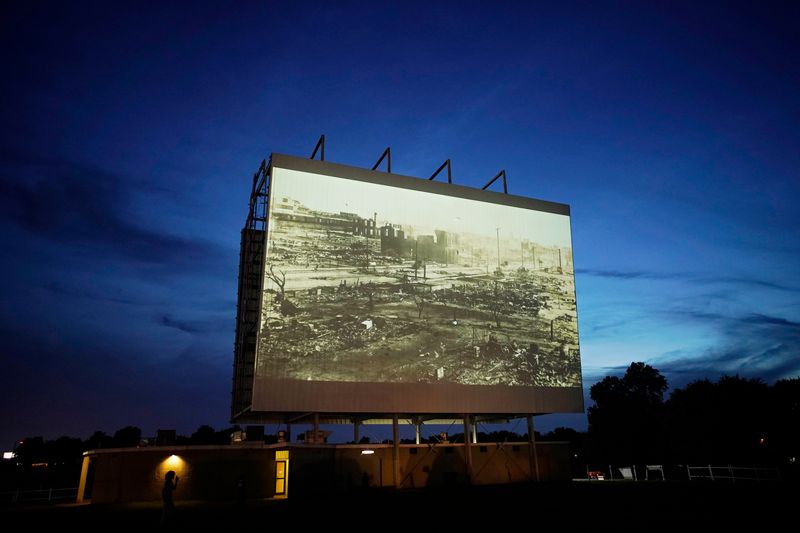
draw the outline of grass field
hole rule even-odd
[[[177,502],[175,530],[208,529],[227,531],[245,527],[256,527],[268,531],[278,527],[291,527],[295,531],[307,531],[311,526],[321,531],[348,530],[431,530],[467,527],[468,531],[494,530],[505,531],[517,529],[559,531],[627,530],[642,531],[720,531],[733,528],[737,531],[773,531],[794,530],[799,492],[797,483],[639,482],[569,482],[549,484],[524,484],[394,492],[375,490],[335,494],[295,495],[284,501],[249,501],[240,506],[232,502]],[[7,508],[0,510],[0,523],[36,529],[45,527],[63,530],[74,527],[92,530],[102,529],[147,530],[160,527],[160,504],[153,502],[112,506],[68,505],[43,507]]]

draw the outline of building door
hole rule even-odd
[[[289,458],[289,450],[276,450],[275,469],[275,489],[274,498],[288,498],[288,480]]]

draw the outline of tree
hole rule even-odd
[[[583,477],[587,474],[585,469],[587,464],[586,449],[586,432],[580,432],[572,428],[562,427],[557,427],[550,432],[542,436],[541,440],[544,441],[568,442],[570,463],[573,477]]]
[[[295,304],[286,299],[285,294],[286,272],[281,270],[276,270],[273,265],[270,265],[266,277],[275,283],[278,288],[278,293],[276,298],[280,303],[280,312],[285,316],[293,316],[297,314],[298,309]]]
[[[192,444],[202,444],[206,445],[211,444],[215,444],[217,440],[217,435],[213,427],[204,424],[199,427],[191,436],[191,440]]]
[[[84,443],[84,449],[88,450],[92,450],[113,447],[113,438],[102,431],[97,430]]]
[[[784,426],[787,421],[778,421],[776,425],[770,421],[771,415],[779,411],[779,405],[770,405],[770,388],[759,379],[724,376],[715,383],[705,380],[698,380],[674,391],[666,405],[665,428],[672,461],[684,463],[700,462],[705,463],[742,464],[767,463],[774,465],[773,459],[767,456],[773,433],[771,428]]]
[[[116,431],[113,438],[113,445],[116,447],[135,447],[139,445],[141,440],[141,429],[134,426],[126,426]]]
[[[770,397],[772,420],[771,426],[772,430],[767,436],[766,446],[778,457],[781,463],[791,461],[791,457],[796,458],[792,463],[795,474],[800,473],[800,466],[797,459],[800,455],[800,378],[778,380],[773,386]]]
[[[590,443],[594,454],[598,454],[606,460],[614,462],[641,462],[660,459],[662,455],[660,433],[663,414],[663,395],[667,388],[667,380],[659,371],[649,365],[640,362],[631,364],[622,377],[608,376],[590,388],[590,397],[596,403],[588,409]]]
[[[278,294],[277,298],[279,301],[283,301],[285,294],[285,284],[286,272],[278,269],[276,273],[273,265],[270,265],[266,277],[275,283],[278,288]]]
[[[24,439],[22,443],[16,448],[15,452],[22,463],[28,466],[32,463],[45,462],[47,458],[44,438],[39,436],[40,437],[29,437]]]

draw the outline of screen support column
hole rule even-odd
[[[470,484],[473,484],[473,472],[470,436],[470,423],[471,415],[465,414],[463,416],[464,433],[463,431],[464,439],[464,449],[466,469],[467,477]]]
[[[534,428],[533,415],[529,414],[527,416],[527,421],[529,440],[529,458],[531,474],[531,479],[535,479],[536,481],[540,481],[538,459],[538,455],[536,447],[535,435]]]
[[[399,450],[399,436],[398,415],[394,413],[393,418],[393,468],[395,489],[399,489],[401,484],[400,473]]]

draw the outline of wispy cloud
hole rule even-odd
[[[593,269],[576,269],[576,273],[595,277],[626,280],[680,280],[698,284],[723,284],[738,285],[792,292],[800,292],[800,287],[780,283],[765,279],[742,276],[715,276],[706,274],[690,272],[664,272],[637,270]]]
[[[686,279],[686,274],[680,273],[664,273],[630,270],[600,269],[584,269],[580,268],[575,270],[577,274],[583,274],[598,277],[618,279],[648,279],[657,280],[680,279]]]
[[[95,168],[63,160],[13,156],[0,152],[0,220],[26,233],[48,241],[78,246],[82,249],[144,263],[182,267],[189,265],[196,269],[214,268],[224,261],[225,250],[215,243],[152,230],[130,213],[131,198],[138,194],[152,195],[163,192],[141,182]]]
[[[800,287],[792,286],[758,278],[738,277],[730,277],[720,276],[716,277],[710,276],[699,276],[692,280],[697,283],[714,283],[740,285],[762,288],[775,289],[775,290],[791,292],[800,292]]]
[[[678,316],[694,321],[703,321],[711,323],[721,331],[723,341],[719,346],[711,347],[699,353],[682,351],[665,354],[654,360],[654,364],[667,373],[682,376],[682,380],[730,374],[737,374],[760,377],[768,381],[785,377],[800,375],[800,322],[781,317],[755,313],[731,316],[721,314],[682,309],[670,311]]]
[[[156,322],[161,325],[170,328],[176,329],[183,332],[193,334],[203,334],[228,330],[233,330],[234,324],[234,316],[229,316],[222,318],[183,319],[175,318],[168,314],[161,314],[156,317]]]

